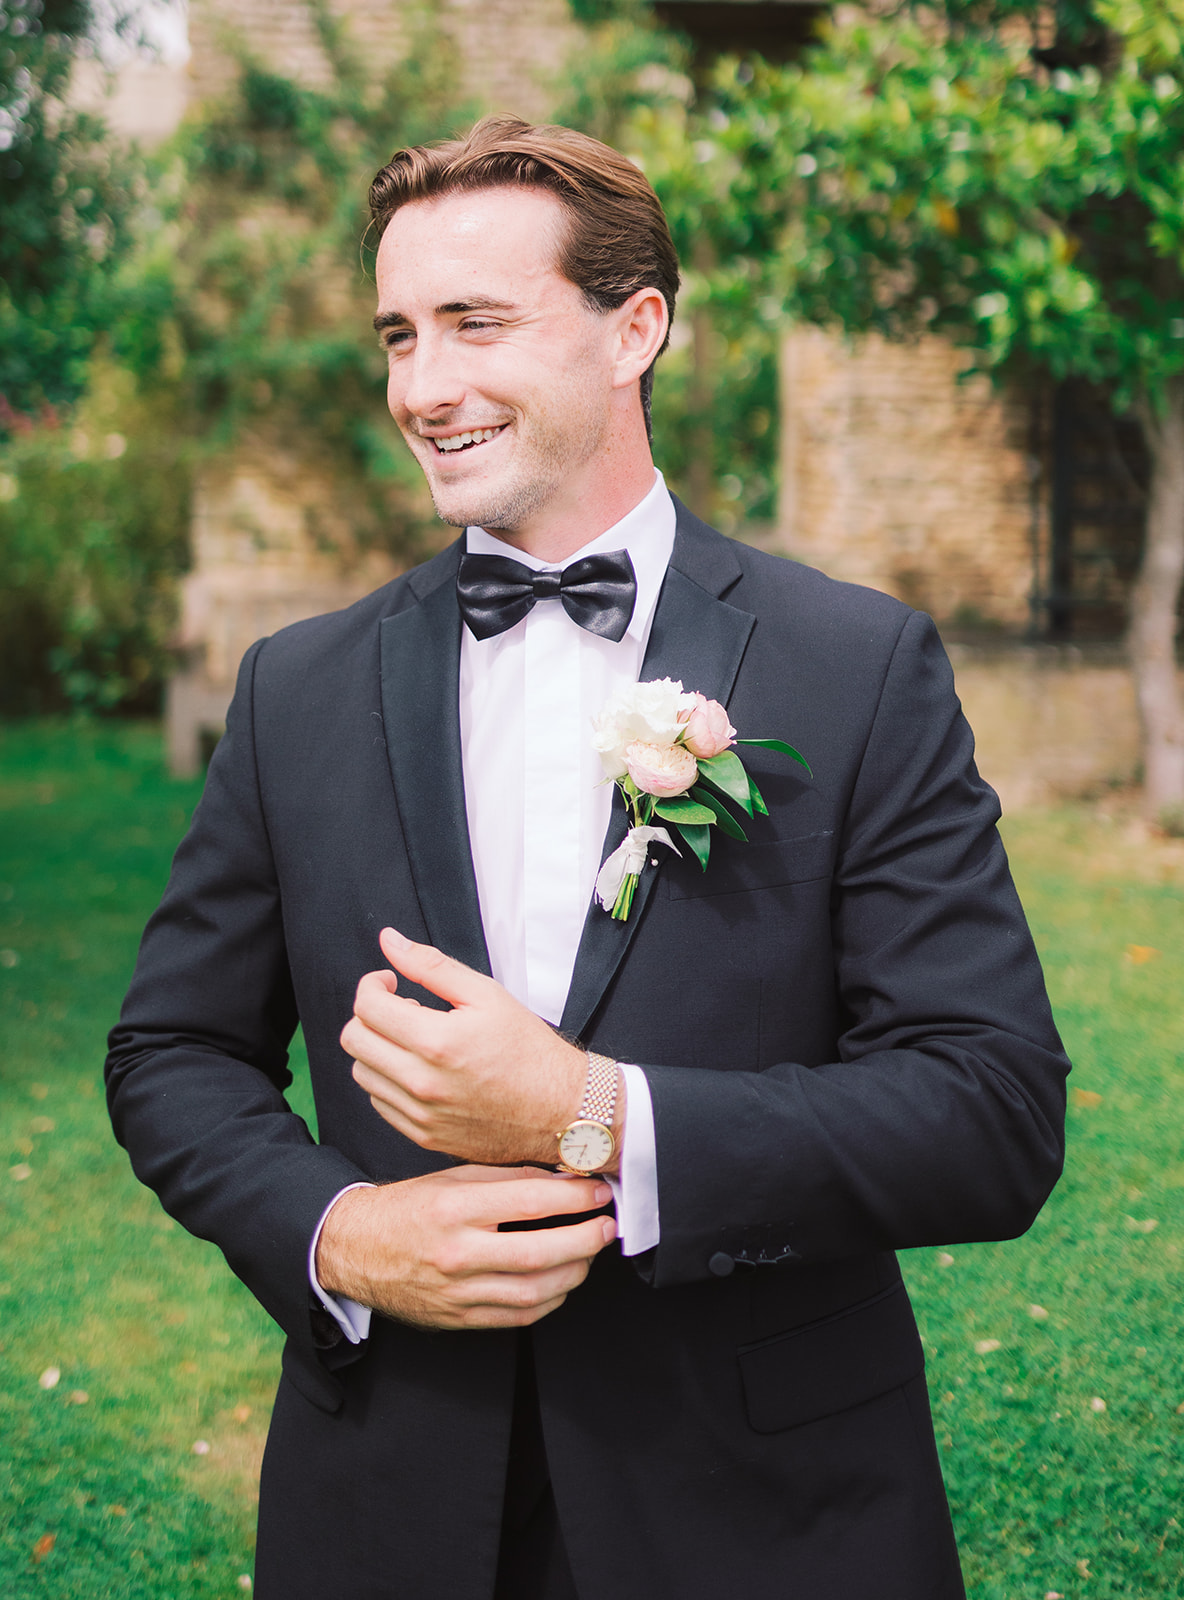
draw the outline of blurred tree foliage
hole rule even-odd
[[[969,368],[1006,376],[1085,377],[1140,416],[1152,464],[1145,557],[1132,602],[1131,644],[1142,725],[1149,810],[1184,803],[1184,713],[1174,667],[1174,640],[1184,558],[1184,0],[1066,0],[1053,11],[1000,0],[949,0],[943,5],[837,10],[816,47],[794,66],[721,62],[712,103],[694,112],[689,133],[666,144],[657,186],[686,194],[710,235],[717,265],[711,294],[855,334],[873,331],[898,340],[937,330],[967,348]]]
[[[9,713],[63,707],[145,709],[156,700],[173,606],[173,581],[184,558],[185,481],[160,402],[137,400],[135,379],[112,364],[110,335],[136,300],[137,223],[149,188],[145,168],[135,155],[110,144],[100,119],[72,109],[66,97],[75,60],[92,51],[93,16],[87,0],[10,0],[0,15],[0,498],[0,710]],[[126,20],[108,18],[108,26],[125,33]]]
[[[83,391],[94,340],[118,318],[120,270],[132,245],[133,214],[144,179],[135,160],[110,148],[100,119],[72,110],[64,98],[76,58],[91,49],[92,14],[87,0],[6,0],[0,15],[0,332],[0,439],[11,432],[15,419],[73,402]]]
[[[91,361],[88,389],[63,425],[19,428],[0,455],[0,711],[10,714],[56,709],[154,711],[157,705],[167,642],[175,614],[175,584],[187,552],[188,485],[155,398],[138,394],[132,375],[101,356]]]

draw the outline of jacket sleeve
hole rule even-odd
[[[287,959],[279,891],[256,779],[252,707],[253,679],[261,643],[244,658],[224,737],[213,756],[204,794],[176,856],[166,894],[145,931],[132,983],[119,1022],[110,1035],[106,1072],[108,1103],[117,1137],[128,1151],[136,1174],[189,1231],[218,1245],[230,1265],[311,1363],[315,1352],[307,1270],[309,1242],[333,1195],[368,1176],[336,1150],[315,1143],[305,1124],[286,1104],[288,1046],[298,1021]]]
[[[1062,1167],[1066,1061],[1049,1012],[1041,971],[996,830],[998,802],[973,765],[973,739],[959,707],[948,661],[929,618],[913,612],[897,638],[848,802],[832,888],[832,954],[842,1025],[834,1061],[808,1067],[791,1061],[757,1072],[645,1066],[655,1113],[661,1240],[640,1268],[659,1287],[728,1272],[736,1261],[825,1260],[876,1250],[1016,1236],[1030,1226]]]

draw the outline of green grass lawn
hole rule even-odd
[[[278,1335],[212,1249],[186,1237],[134,1181],[106,1121],[99,1081],[104,1035],[117,1010],[139,936],[199,787],[164,778],[155,728],[113,725],[0,727],[0,1107],[3,1254],[0,1263],[0,1590],[6,1600],[200,1600],[243,1593],[251,1566],[254,1478],[278,1363]],[[1006,834],[1076,1073],[1068,1173],[1030,1235],[1018,1242],[912,1253],[905,1263],[929,1356],[935,1418],[973,1600],[1184,1596],[1184,1381],[1179,1333],[1184,1239],[1184,847],[1135,837],[1123,821],[1069,811],[1015,818]]]

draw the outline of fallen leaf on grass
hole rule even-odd
[[[997,1339],[984,1339],[975,1342],[974,1349],[977,1354],[984,1355],[992,1353],[1001,1347],[1001,1341]]]
[[[120,1504],[113,1504],[106,1507],[108,1514],[120,1518],[126,1517],[128,1514],[127,1508]]]
[[[13,1181],[17,1182],[21,1182],[26,1180],[32,1176],[33,1169],[28,1163],[19,1163],[9,1168],[9,1174]]]
[[[32,1560],[38,1564],[53,1550],[56,1540],[56,1534],[48,1533],[41,1536],[34,1545],[32,1551]]]
[[[1028,1306],[1028,1314],[1034,1320],[1040,1321],[1047,1320],[1049,1313],[1043,1306],[1033,1303]]]
[[[1131,944],[1126,947],[1125,956],[1129,963],[1133,965],[1143,965],[1155,958],[1161,953],[1157,948],[1153,947],[1135,944]]]
[[[1129,1231],[1145,1234],[1152,1232],[1158,1225],[1158,1219],[1138,1219],[1125,1214],[1125,1221]]]
[[[250,1419],[251,1413],[250,1405],[240,1404],[233,1409],[232,1415],[234,1420],[240,1424],[244,1424]]]
[[[55,1366],[50,1366],[41,1373],[38,1380],[40,1387],[44,1390],[50,1390],[58,1385],[61,1375],[60,1369]]]
[[[15,950],[9,949],[0,950],[0,966],[11,969],[16,967],[19,963],[19,954]]]
[[[1064,1600],[1064,1597],[1062,1593],[1057,1591],[1047,1591],[1044,1600]]]
[[[77,1389],[70,1393],[67,1399],[67,1404],[78,1405],[84,1405],[89,1403],[90,1397],[88,1391]]]
[[[28,1156],[32,1154],[35,1147],[33,1141],[22,1136],[15,1141],[15,1146],[17,1150],[21,1155]]]
[[[1088,1577],[1092,1576],[1089,1570],[1089,1558],[1083,1558],[1076,1561],[1075,1565],[1078,1573],[1083,1577]]]
[[[954,1256],[947,1252],[939,1252],[936,1258],[938,1266],[942,1268],[948,1268],[954,1264]]]
[[[1103,1398],[1096,1396],[1089,1401],[1090,1410],[1097,1414],[1105,1413],[1107,1409],[1107,1404]]]
[[[39,1100],[44,1100],[48,1095],[49,1091],[48,1086],[42,1083],[34,1083],[30,1085],[30,1093],[33,1098]]]
[[[1181,1402],[1176,1409],[1176,1414],[1184,1416],[1184,1402]]]
[[[30,1125],[32,1132],[39,1134],[46,1134],[55,1130],[55,1122],[49,1117],[39,1116],[32,1119]]]
[[[249,1591],[252,1587],[252,1582],[251,1577],[247,1574],[240,1574],[237,1580],[238,1586],[245,1591]]]
[[[1081,1108],[1095,1108],[1103,1103],[1103,1098],[1101,1094],[1094,1091],[1073,1087],[1070,1091],[1070,1098],[1072,1103]]]
[[[203,1439],[198,1439],[192,1446],[192,1453],[199,1456],[204,1456],[210,1453],[210,1447],[209,1442]]]

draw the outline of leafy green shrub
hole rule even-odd
[[[65,424],[45,422],[20,428],[0,451],[0,713],[17,714],[49,710],[156,709],[168,662],[167,643],[175,612],[175,584],[187,556],[188,480],[166,420],[136,397],[128,374],[100,366],[91,391]]]

